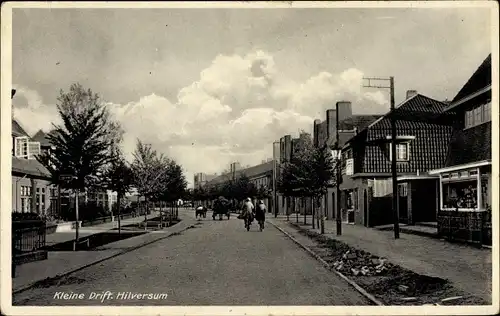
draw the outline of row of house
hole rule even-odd
[[[491,146],[491,54],[484,61],[451,101],[438,101],[412,90],[407,91],[406,99],[396,107],[395,112],[382,115],[353,115],[350,101],[337,102],[336,107],[327,111],[325,121],[315,120],[313,140],[315,146],[329,146],[336,163],[341,168],[342,180],[339,186],[340,196],[336,196],[338,187],[332,183],[323,199],[327,219],[335,219],[339,204],[342,222],[370,227],[393,223],[392,207],[391,150],[391,114],[396,119],[396,156],[399,218],[401,223],[409,225],[423,225],[436,227],[439,234],[446,234],[450,229],[450,219],[456,219],[459,227],[454,228],[463,231],[463,239],[474,239],[474,233],[479,234],[477,226],[485,225],[491,227],[491,212],[492,189]],[[276,172],[279,173],[281,163],[290,159],[293,154],[293,144],[296,140],[286,134],[275,147]],[[276,207],[283,214],[286,209],[295,208],[295,200],[279,196]],[[302,212],[311,213],[311,205],[300,203],[299,208]]]
[[[225,172],[220,175],[211,176],[200,173],[196,174],[194,179],[196,188],[200,186],[212,187],[220,185],[228,181],[236,179],[243,175],[247,176],[252,184],[253,183],[256,188],[263,188],[269,193],[269,197],[263,200],[267,206],[268,210],[272,210],[273,198],[271,193],[273,188],[273,178],[274,162],[272,159],[264,160],[261,164],[255,166],[243,168],[241,166],[238,162],[231,163],[230,167],[228,172]],[[200,183],[199,179],[207,179],[210,178],[210,180]]]
[[[50,144],[47,139],[47,134],[41,130],[31,137],[18,121],[12,117],[12,130],[11,134],[12,138],[12,212],[25,213],[36,213],[42,215],[58,217],[61,213],[61,209],[70,205],[73,199],[70,192],[63,190],[59,190],[58,186],[53,183],[51,174],[35,157],[44,152],[50,153],[52,149]],[[86,193],[81,198],[81,202],[86,202],[93,201],[111,211],[112,207],[117,199],[116,192],[107,191]],[[15,94],[14,88],[10,97],[13,98]]]
[[[391,112],[381,115],[353,115],[351,102],[345,101],[337,102],[334,109],[326,110],[326,120],[314,120],[312,140],[315,147],[321,147],[325,145],[331,150],[335,163],[340,168],[341,180],[338,188],[333,180],[322,201],[327,219],[336,219],[337,208],[340,207],[341,220],[345,223],[370,227],[393,224],[392,201],[392,158],[391,117],[396,121],[396,158],[399,220],[401,224],[434,227],[439,235],[447,235],[450,231],[461,232],[459,238],[472,241],[491,237],[492,168],[491,131],[492,114],[491,101],[491,55],[489,55],[451,101],[439,101],[412,90],[407,91],[406,98]],[[248,168],[236,171],[232,166],[231,172],[214,178],[205,184],[221,183],[240,173],[246,173],[258,186],[263,185],[273,191],[283,163],[290,160],[294,153],[294,145],[304,134],[296,138],[286,135],[273,144],[273,160]],[[312,200],[286,197],[278,193],[267,200],[269,208],[281,214],[292,211],[312,214]],[[481,228],[489,229],[490,236],[482,236]]]

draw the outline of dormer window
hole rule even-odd
[[[15,138],[14,147],[15,147],[14,150],[15,156],[21,158],[27,158],[28,156],[28,137],[24,136],[20,136],[22,137],[17,137]]]
[[[13,153],[16,157],[21,158],[31,159],[35,159],[35,157],[41,153],[41,147],[39,142],[30,142],[27,136],[21,136],[19,137],[13,137]]]
[[[401,143],[397,143],[396,146],[396,156],[397,160],[395,161],[408,161],[409,159],[409,150],[410,146],[409,142],[403,142]],[[392,143],[390,143],[389,146],[389,160],[392,161]]]

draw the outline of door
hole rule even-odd
[[[368,227],[368,201],[367,190],[364,190],[363,203],[363,218],[364,226]]]
[[[332,219],[336,219],[336,215],[337,203],[336,199],[335,192],[332,192],[331,196],[332,198]]]

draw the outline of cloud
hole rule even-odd
[[[324,119],[325,110],[334,106],[335,102],[344,99],[353,101],[353,112],[381,113],[387,110],[386,96],[382,92],[362,90],[362,71],[350,68],[337,75],[324,71],[302,82],[286,77],[277,69],[272,55],[261,50],[244,55],[218,55],[209,67],[200,72],[198,80],[180,90],[175,98],[171,100],[164,96],[152,94],[126,104],[106,104],[121,123],[125,132],[123,146],[129,157],[134,149],[136,138],[152,144],[157,150],[175,158],[183,167],[190,183],[195,172],[220,173],[231,161],[238,161],[243,165],[254,165],[272,156],[272,142],[287,134],[295,135],[301,130],[311,131],[314,118]],[[16,107],[14,115],[33,133],[40,129],[49,130],[51,121],[56,121],[57,113],[54,106],[44,105],[36,92],[21,87],[17,92],[27,99],[27,107]]]

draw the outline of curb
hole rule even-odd
[[[385,306],[381,301],[377,300],[374,296],[370,294],[360,286],[356,283],[335,269],[323,259],[313,251],[309,248],[301,243],[296,239],[277,225],[267,220],[266,221],[280,231],[300,247],[317,260],[323,264],[327,269],[336,273],[340,277],[352,286],[361,294],[375,304],[379,306]]]
[[[30,289],[43,282],[50,281],[58,280],[62,278],[71,274],[92,266],[121,255],[125,254],[154,243],[165,239],[182,232],[188,229],[192,225],[187,225],[186,227],[176,232],[168,233],[164,236],[157,239],[140,244],[126,249],[120,252],[104,258],[98,260],[69,271],[59,274],[53,277],[48,277],[44,279],[32,282],[26,285],[22,286],[15,290],[12,290],[12,295],[18,294],[25,291]]]

